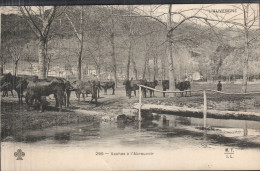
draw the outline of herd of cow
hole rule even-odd
[[[140,89],[138,85],[143,85],[147,87],[149,87],[155,89],[155,88],[158,84],[158,81],[156,80],[149,82],[145,80],[125,80],[123,84],[125,85],[126,93],[126,97],[127,95],[130,99],[131,97],[131,93],[133,90],[136,97],[136,90]],[[183,97],[183,92],[184,90],[191,90],[191,85],[189,81],[178,82],[178,84],[175,79],[175,87],[181,91],[182,91],[181,94]],[[161,81],[163,91],[166,91],[168,88],[169,90],[169,80],[162,80],[162,83]],[[146,93],[147,89],[142,87],[141,89],[143,97],[146,97]],[[150,90],[149,88],[150,93],[150,97],[154,96],[154,90]],[[165,93],[163,93],[164,98],[165,97]],[[191,96],[191,91],[189,91],[190,93]],[[186,95],[187,95],[187,91],[186,91]]]
[[[97,98],[99,98],[99,91],[103,88],[106,95],[107,89],[112,88],[114,95],[115,87],[115,83],[112,81],[107,81],[103,82],[97,81],[91,80],[93,81],[78,81],[70,82],[63,78],[57,77],[49,77],[46,79],[40,79],[36,76],[14,76],[9,73],[1,76],[1,89],[3,96],[8,96],[9,90],[13,96],[12,90],[15,90],[18,96],[19,103],[23,103],[22,98],[25,97],[26,104],[31,108],[35,103],[39,104],[42,111],[44,110],[46,103],[46,96],[53,94],[56,102],[56,107],[59,107],[59,111],[63,110],[62,109],[62,105],[69,106],[70,102],[69,101],[71,91],[75,91],[76,96],[79,102],[81,94],[85,100],[85,95],[91,94],[91,102],[94,100],[97,106]]]
[[[76,96],[78,99],[78,103],[80,100],[80,96],[82,95],[85,102],[85,95],[91,94],[91,99],[90,104],[94,99],[97,106],[97,100],[99,97],[99,92],[103,89],[106,95],[109,88],[113,90],[112,94],[115,94],[115,81],[96,81],[98,80],[84,81],[78,80],[71,82],[63,78],[57,77],[49,77],[46,79],[40,79],[36,76],[26,76],[28,75],[20,76],[14,76],[10,73],[0,76],[1,80],[1,89],[3,96],[8,96],[9,90],[13,96],[12,90],[15,90],[18,96],[19,103],[22,104],[23,103],[22,98],[24,97],[27,104],[29,108],[37,104],[39,104],[41,111],[45,110],[46,104],[46,96],[53,94],[56,102],[56,107],[59,107],[59,111],[63,110],[62,109],[62,105],[69,106],[70,102],[69,102],[71,91],[75,91]],[[136,92],[139,88],[138,84],[139,85],[143,85],[149,87],[154,88],[158,85],[158,81],[149,82],[145,80],[126,80],[123,84],[125,85],[126,95],[131,99],[131,93],[133,90],[136,97]],[[186,81],[175,84],[176,88],[182,91],[185,90],[190,89],[190,81]],[[169,80],[163,80],[162,83],[163,90],[169,89]],[[147,88],[142,88],[141,90],[144,98],[146,96]],[[149,89],[150,93],[150,97],[154,96],[154,91]]]

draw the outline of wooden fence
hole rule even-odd
[[[221,119],[230,119],[245,120],[249,120],[260,121],[260,113],[254,112],[233,111],[226,111],[212,110],[208,110],[207,103],[207,96],[206,92],[208,91],[215,92],[222,94],[231,95],[243,95],[256,94],[260,94],[260,92],[239,93],[227,93],[214,90],[207,89],[203,90],[196,90],[190,91],[192,90],[178,91],[165,91],[159,90],[142,85],[138,85],[139,87],[139,92],[141,92],[142,87],[143,88],[151,90],[162,93],[174,93],[195,92],[199,92],[203,91],[204,102],[203,105],[203,110],[199,109],[191,108],[185,108],[173,106],[169,106],[155,105],[147,104],[144,106],[142,106],[142,94],[143,93],[139,93],[139,100],[138,107],[136,105],[135,108],[138,108],[138,118],[140,122],[141,120],[141,111],[143,110],[156,112],[175,113],[181,113],[186,112],[188,116],[192,116],[199,117],[203,114],[203,125],[205,129],[207,125],[207,117]],[[183,116],[185,115],[180,115]]]

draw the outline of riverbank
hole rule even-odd
[[[42,129],[55,126],[83,123],[106,121],[116,121],[118,115],[133,113],[134,104],[138,102],[138,92],[136,97],[129,98],[125,96],[125,91],[123,86],[116,89],[116,95],[111,95],[112,92],[108,90],[108,95],[104,95],[101,91],[97,108],[93,102],[93,104],[89,104],[90,97],[87,98],[85,103],[82,98],[80,103],[78,103],[74,93],[72,93],[71,100],[71,106],[68,108],[64,108],[60,114],[54,106],[54,99],[51,95],[47,100],[50,104],[45,112],[41,113],[37,110],[27,110],[25,105],[19,105],[18,102],[17,97],[3,97],[1,103],[1,110],[2,122],[1,126],[2,130],[2,138],[5,139],[15,134],[22,134],[24,131],[29,130]],[[212,92],[207,93],[208,103],[208,109],[216,110],[245,111],[254,111],[259,109],[259,95],[227,95]],[[149,93],[147,98],[142,98],[142,104],[148,104],[183,107],[199,109],[203,109],[203,97],[202,92],[196,93],[192,93],[191,97],[182,97],[178,93],[176,97],[168,97],[164,98],[161,93],[155,92],[155,97],[150,98]],[[214,87],[214,85],[208,84],[192,84],[192,90],[205,89],[210,89]],[[223,88],[225,92],[238,92],[239,89],[238,85],[232,84],[229,85],[225,84]],[[249,85],[248,89],[251,91],[256,91],[260,89],[260,84],[255,84],[253,85]]]

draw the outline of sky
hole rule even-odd
[[[172,4],[172,10],[173,14],[172,19],[175,22],[179,22],[183,20],[183,16],[188,17],[195,15],[197,16],[215,20],[223,20],[227,21],[227,20],[243,24],[243,14],[241,10],[242,7],[241,4],[203,4],[205,5],[197,4]],[[159,19],[162,21],[166,22],[167,17],[167,13],[169,9],[169,5],[136,5],[132,6],[137,13],[144,15],[150,15]],[[258,16],[258,21],[254,22],[254,27],[259,28],[259,4],[251,4],[250,9],[250,14]],[[1,7],[1,11],[3,14],[18,13],[17,7],[12,7]],[[218,23],[211,21],[210,23],[218,27],[226,27],[228,24]],[[189,21],[198,24],[202,24],[206,21],[202,20],[194,19]],[[130,6],[125,5],[121,5],[116,8],[127,8]],[[33,9],[37,9],[35,6]],[[51,8],[50,6],[45,8]]]

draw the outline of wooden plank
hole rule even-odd
[[[189,108],[185,107],[171,106],[160,105],[150,104],[143,104],[142,107],[141,111],[147,111],[156,113],[161,114],[165,114],[183,116],[188,117],[203,118],[203,109]],[[207,118],[224,119],[246,120],[260,121],[260,113],[254,112],[233,111],[227,111],[211,110],[207,110]],[[138,109],[139,107],[139,103],[135,103],[134,106],[134,108]]]

